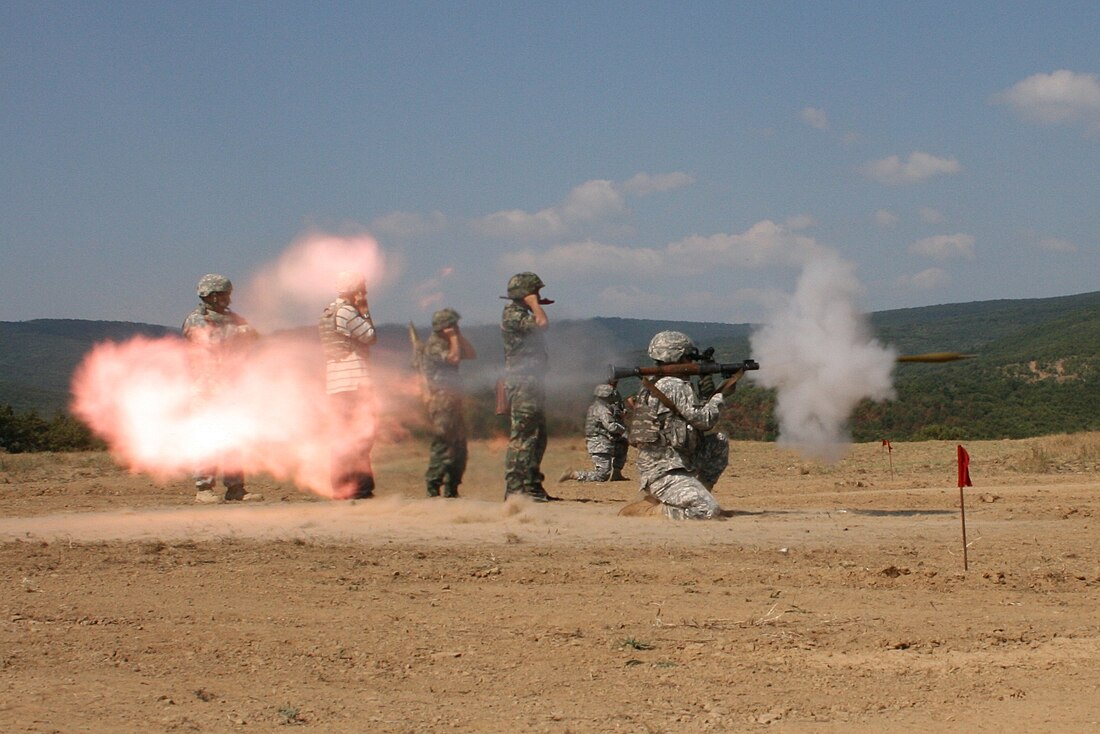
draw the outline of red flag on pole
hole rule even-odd
[[[973,486],[969,474],[969,466],[970,458],[967,452],[962,445],[958,445],[957,449],[958,459],[958,487],[960,488]]]
[[[892,446],[889,440],[887,439],[882,439],[882,446],[886,448],[888,452],[892,452]]]

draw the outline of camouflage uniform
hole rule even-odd
[[[617,409],[614,398],[616,392],[610,385],[604,384],[596,387],[594,394],[595,400],[587,410],[585,427],[586,447],[595,468],[591,471],[581,471],[571,472],[571,478],[584,482],[605,482],[610,479],[619,453],[619,446],[626,446],[626,428],[622,421],[622,412]],[[621,469],[621,463],[617,468]]]
[[[187,316],[182,326],[182,334],[191,343],[192,409],[200,410],[218,400],[224,388],[225,376],[235,353],[254,340],[255,334],[245,319],[225,306],[220,307],[208,299],[219,294],[231,294],[233,285],[226,277],[215,274],[207,274],[200,279],[196,292],[204,301]],[[244,499],[245,493],[244,475],[240,470],[240,459],[223,454],[220,461],[196,468],[193,473],[198,499],[214,501],[213,490],[217,482],[218,464],[222,465],[222,480],[226,489],[224,498],[231,501]]]
[[[533,312],[522,302],[525,296],[538,291],[544,284],[534,273],[521,273],[510,279],[508,296],[511,300],[503,309],[501,325],[505,357],[505,385],[510,408],[510,435],[505,460],[505,495],[524,494],[538,500],[549,499],[543,484],[545,478],[541,470],[541,463],[547,444],[546,401],[544,379],[548,364],[548,355],[543,331],[537,327]]]
[[[625,431],[623,436],[619,436],[614,445],[614,451],[612,461],[612,481],[625,481],[622,471],[626,463],[629,445]],[[622,396],[614,386],[609,401],[612,412],[613,420],[625,426],[626,422],[626,407]]]
[[[439,496],[441,487],[444,497],[456,498],[467,465],[467,432],[464,414],[462,385],[458,365],[449,361],[450,341],[439,332],[447,326],[457,323],[458,315],[452,309],[445,309],[433,315],[433,333],[424,345],[420,360],[426,393],[425,400],[433,434],[430,449],[429,465],[425,476],[428,496]],[[449,315],[454,314],[452,322]]]
[[[326,389],[334,417],[344,428],[349,439],[333,446],[331,460],[331,484],[334,497],[338,499],[368,498],[373,496],[375,485],[370,456],[373,445],[373,426],[376,416],[368,367],[369,346],[376,341],[376,332],[368,309],[361,311],[347,296],[353,296],[360,290],[365,293],[362,277],[351,273],[340,273],[337,286],[340,296],[324,309],[317,324],[326,362]]]
[[[700,432],[710,429],[717,422],[724,399],[720,392],[705,401],[699,399],[691,383],[682,377],[666,376],[656,381],[656,386],[676,407],[680,414],[676,414],[643,386],[637,397],[638,407],[652,409],[656,415],[658,434],[656,441],[637,446],[637,463],[643,489],[661,502],[664,514],[671,519],[712,519],[721,516],[721,507],[697,474],[701,437]],[[660,339],[691,342],[686,336],[677,332],[660,332],[651,343],[650,354],[660,361],[675,362],[678,358],[673,350],[671,354],[654,349],[654,345],[661,346]]]

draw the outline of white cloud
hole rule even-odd
[[[829,122],[826,113],[823,109],[811,107],[805,107],[800,111],[799,116],[802,121],[809,126],[819,130],[825,130],[829,129]]]
[[[897,154],[868,163],[862,169],[863,174],[871,179],[887,185],[900,185],[920,182],[941,174],[954,174],[960,172],[962,168],[958,161],[952,158],[942,158],[915,150],[904,163]]]
[[[883,209],[879,209],[872,215],[875,223],[879,226],[885,228],[892,228],[897,225],[899,218],[896,214],[888,210]]]
[[[905,288],[912,288],[922,290],[932,290],[946,285],[950,282],[950,277],[947,272],[940,268],[933,267],[924,270],[911,276],[904,276],[898,279],[898,286]]]
[[[682,172],[675,172],[653,175],[641,172],[624,182],[621,187],[623,192],[637,196],[645,196],[650,194],[678,189],[692,185],[695,181],[694,177]]]
[[[1073,253],[1078,251],[1077,245],[1070,241],[1064,239],[1053,237],[1043,237],[1037,243],[1039,248],[1045,250],[1052,252],[1065,253]]]
[[[808,229],[814,227],[818,224],[817,219],[811,215],[807,214],[803,214],[790,217],[784,222],[783,226],[793,231]]]
[[[497,212],[472,222],[471,226],[478,233],[487,236],[503,238],[536,239],[563,236],[578,226],[620,218],[628,211],[623,196],[609,180],[592,180],[574,188],[559,205],[531,213],[516,209]]]
[[[936,209],[929,207],[922,207],[919,213],[922,220],[927,223],[934,224],[942,224],[945,220],[944,215]]]
[[[659,248],[632,247],[588,241],[556,245],[541,251],[529,249],[506,253],[501,260],[501,271],[535,270],[545,277],[588,277],[612,274],[620,277],[627,276],[650,278],[668,275],[691,276],[710,272],[717,268],[756,268],[768,266],[798,266],[825,249],[810,237],[793,234],[792,229],[765,219],[741,234],[694,235]]]
[[[922,239],[912,244],[909,249],[912,253],[940,260],[945,260],[955,258],[973,259],[974,255],[975,238],[969,234],[958,233],[949,235],[941,235]]]
[[[1100,81],[1095,74],[1077,73],[1062,69],[1049,74],[1035,74],[1018,82],[1006,90],[991,97],[994,103],[1008,104],[1022,119],[1044,124],[1085,122],[1091,126],[1100,126]]]
[[[401,238],[406,238],[437,234],[444,232],[448,225],[447,217],[439,211],[434,211],[426,216],[419,213],[397,211],[379,217],[372,222],[370,228],[374,233]]]
[[[575,187],[560,204],[532,213],[517,209],[503,210],[472,221],[470,225],[474,231],[484,236],[506,239],[545,239],[576,234],[586,227],[606,226],[625,216],[628,212],[624,194],[642,196],[689,186],[694,182],[694,178],[683,172],[652,174],[641,172],[619,185],[609,180],[592,180]]]

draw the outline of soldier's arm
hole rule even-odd
[[[376,332],[369,311],[362,312],[356,311],[352,306],[342,305],[337,312],[335,319],[336,330],[348,336],[354,341],[364,345],[372,345],[376,340]]]

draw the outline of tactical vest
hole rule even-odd
[[[327,362],[340,361],[347,358],[354,350],[353,346],[349,337],[337,331],[335,323],[337,310],[341,304],[334,302],[325,307],[318,322],[318,328],[322,347]]]

